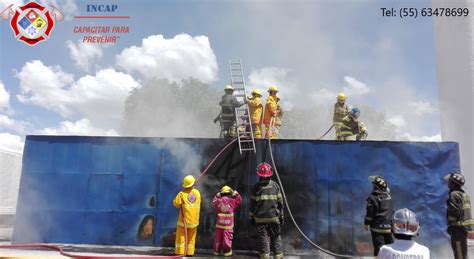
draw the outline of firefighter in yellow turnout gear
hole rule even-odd
[[[199,217],[201,200],[201,196],[199,191],[193,187],[196,179],[191,175],[187,175],[183,180],[182,186],[184,189],[177,194],[173,201],[173,205],[180,210],[180,211],[177,223],[175,246],[175,253],[179,255],[194,255],[197,230],[199,223]],[[187,238],[186,237],[185,232],[187,232]],[[185,220],[183,222],[183,215]],[[188,243],[186,245],[186,238]]]
[[[274,129],[275,123],[276,118],[278,114],[278,109],[277,98],[278,88],[275,86],[270,86],[268,90],[269,95],[267,98],[265,107],[264,120],[263,122],[265,126],[266,132],[265,138],[274,138],[276,137],[272,134]]]
[[[260,89],[255,89],[252,91],[252,95],[251,97],[247,97],[247,103],[249,107],[250,117],[255,138],[262,138],[262,130],[261,126],[262,122],[263,107],[261,97],[262,99],[262,93]]]
[[[337,97],[337,101],[334,105],[333,119],[333,123],[335,128],[336,134],[336,140],[342,139],[341,138],[341,127],[343,120],[343,118],[347,116],[349,112],[348,106],[345,103],[345,102],[347,98],[345,94],[343,93],[339,93]]]

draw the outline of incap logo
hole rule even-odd
[[[35,2],[30,2],[22,6],[17,7],[12,4],[10,5],[0,13],[0,18],[6,20],[10,20],[10,25],[17,40],[22,41],[29,45],[34,45],[49,38],[55,23],[64,20],[64,15],[55,6],[51,6],[51,10]]]

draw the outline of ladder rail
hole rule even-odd
[[[250,117],[250,113],[246,98],[245,78],[243,68],[242,61],[239,57],[238,61],[235,61],[229,58],[229,69],[232,87],[234,87],[234,92],[239,92],[235,96],[242,99],[242,105],[245,105],[245,108],[237,107],[235,108],[235,112],[236,130],[238,141],[240,154],[242,154],[242,151],[249,151],[253,150],[256,154],[254,135],[253,134],[254,130],[251,121]],[[248,134],[249,139],[242,141],[242,138],[248,136],[245,134]],[[246,143],[246,147],[243,148],[243,143]],[[251,128],[249,132],[247,127]]]

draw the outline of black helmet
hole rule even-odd
[[[369,181],[371,181],[375,187],[383,191],[387,191],[388,187],[388,185],[387,183],[382,176],[376,175],[374,176],[369,176]]]
[[[463,186],[465,183],[465,179],[463,175],[461,173],[457,172],[453,172],[445,176],[444,179],[450,184],[454,184],[459,186]]]

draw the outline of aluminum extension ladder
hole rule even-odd
[[[235,60],[229,59],[229,66],[230,70],[231,84],[234,89],[234,95],[237,99],[243,105],[235,108],[236,123],[237,129],[237,135],[240,153],[242,154],[243,151],[252,151],[256,154],[255,144],[252,125],[250,119],[249,113],[249,109],[246,100],[246,95],[245,82],[242,63],[241,59]]]

